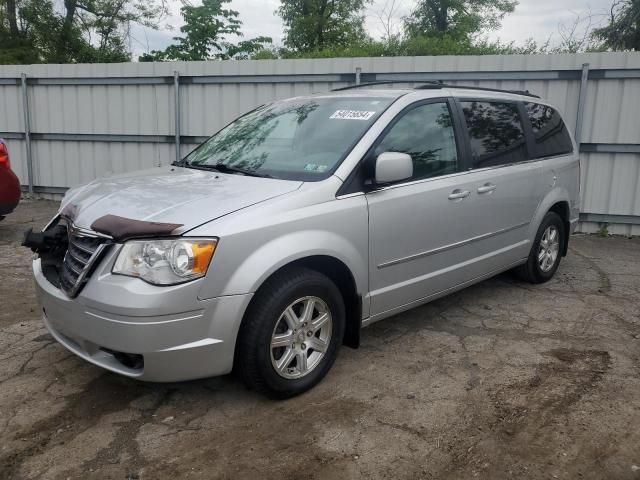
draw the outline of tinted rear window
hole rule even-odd
[[[472,156],[472,168],[480,168],[510,164],[527,160],[526,142],[523,128],[517,105],[513,103],[489,102],[461,102],[469,134]]]
[[[548,106],[534,103],[526,103],[525,107],[532,125],[536,147],[536,157],[546,157],[567,154],[573,152],[573,147],[570,136],[564,123],[559,113],[554,109]]]

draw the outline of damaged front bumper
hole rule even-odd
[[[110,274],[110,264],[113,260],[113,253],[106,258],[78,297],[70,298],[46,279],[42,271],[40,259],[33,260],[33,268],[37,295],[46,327],[58,342],[77,355],[90,362],[111,371],[140,380],[162,382],[177,381],[214,376],[229,373],[233,366],[235,341],[242,317],[252,294],[228,296],[204,300],[197,299],[198,282],[170,287],[152,286],[138,279]]]

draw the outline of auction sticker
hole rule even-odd
[[[314,172],[323,172],[327,169],[327,165],[307,164],[303,167],[305,171]]]
[[[346,110],[338,110],[328,118],[333,119],[358,120],[368,120],[376,114],[376,111]]]

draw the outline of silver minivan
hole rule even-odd
[[[579,152],[557,109],[529,93],[428,84],[414,89],[347,89],[268,103],[238,118],[174,165],[98,180],[68,191],[55,218],[40,232],[27,232],[24,244],[38,253],[32,267],[45,325],[59,343],[91,363],[132,378],[161,382],[186,380],[238,372],[249,387],[279,398],[296,395],[312,387],[328,373],[342,344],[358,347],[361,328],[512,268],[527,282],[542,283],[554,276],[579,217]]]

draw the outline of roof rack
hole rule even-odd
[[[385,81],[380,81],[365,83],[337,88],[330,91],[342,91],[380,85],[400,83],[419,83],[423,84],[414,88],[417,89],[429,89],[452,88],[472,90],[493,92],[508,93],[532,97],[535,98],[540,98],[539,96],[532,93],[527,90],[511,90],[491,88],[485,87],[456,85],[446,84],[440,81],[413,81],[409,80],[405,81],[399,80],[389,80]]]
[[[392,80],[388,80],[386,81],[379,81],[364,83],[343,87],[333,89],[330,91],[342,91],[346,90],[362,88],[372,86],[389,84],[400,83],[407,83],[402,81]],[[431,83],[436,83],[434,82],[428,82]],[[416,81],[412,83],[417,83]]]
[[[454,88],[472,90],[494,92],[504,93],[508,93],[532,97],[536,98],[540,98],[539,96],[532,93],[527,90],[512,90],[483,87],[473,86],[453,85],[441,83],[437,83],[439,88]],[[414,88],[416,89],[429,89],[434,88],[434,85],[421,85]]]

